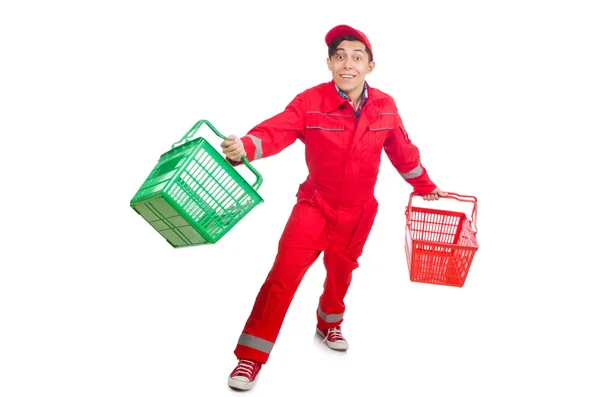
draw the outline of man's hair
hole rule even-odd
[[[337,48],[341,42],[346,40],[349,41],[360,41],[359,39],[354,36],[342,36],[337,38],[333,41],[329,47],[328,51],[330,59],[336,52]],[[368,59],[370,63],[371,62],[373,58],[371,52],[367,46],[365,44],[365,48],[368,55]]]

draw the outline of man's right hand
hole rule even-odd
[[[224,153],[226,157],[233,161],[241,161],[243,156],[246,156],[246,152],[243,143],[240,138],[234,135],[230,135],[228,138],[221,143],[222,152]]]

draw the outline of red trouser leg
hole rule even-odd
[[[257,296],[254,306],[244,328],[234,352],[238,359],[244,358],[263,363],[267,361],[272,348],[277,338],[287,311],[295,293],[308,268],[314,263],[323,249],[320,245],[325,231],[326,219],[321,210],[305,202],[298,202],[294,207],[279,243],[279,250],[273,265]]]
[[[359,267],[358,259],[361,255],[374,221],[378,205],[376,199],[364,201],[362,208],[337,209],[337,224],[328,234],[329,243],[324,254],[324,262],[326,270],[326,277],[322,294],[319,300],[319,305],[317,309],[317,328],[324,329],[335,327],[342,323],[345,310],[344,300],[352,279],[352,271]]]
[[[319,305],[317,311],[317,326],[320,330],[334,327],[342,323],[345,310],[344,300],[352,279],[352,271],[358,267],[357,258],[348,257],[346,252],[335,248],[329,248],[325,251],[324,260],[326,271],[326,278],[324,284],[323,292],[319,300]]]

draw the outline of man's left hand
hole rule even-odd
[[[438,200],[439,198],[447,195],[447,193],[443,191],[436,187],[432,192],[426,195],[423,195],[422,198],[427,201]]]

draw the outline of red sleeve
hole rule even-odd
[[[293,101],[288,104],[284,111],[264,121],[253,128],[245,135],[241,139],[244,145],[247,159],[252,161],[271,156],[278,153],[295,142],[299,138],[304,141],[305,111],[301,95],[298,95]],[[242,162],[229,162],[236,166]]]
[[[423,195],[431,193],[436,187],[429,177],[425,168],[421,162],[419,149],[411,141],[405,129],[401,118],[396,109],[396,116],[393,130],[388,136],[384,143],[384,149],[392,164],[404,179],[408,183],[413,186],[414,190],[417,194]]]

